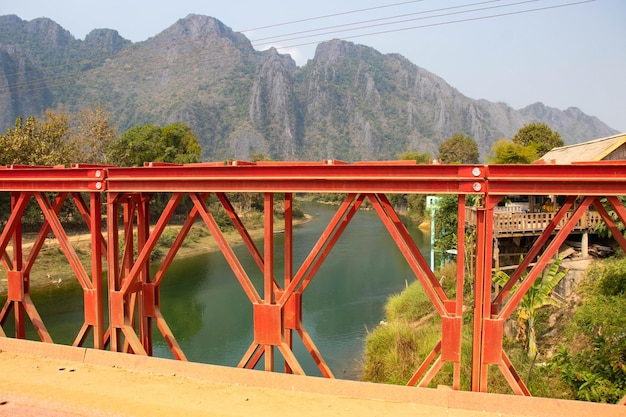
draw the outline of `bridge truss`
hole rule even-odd
[[[466,279],[473,279],[473,310],[471,391],[486,392],[490,365],[496,365],[516,394],[531,395],[503,349],[504,324],[588,208],[595,207],[621,248],[626,251],[626,242],[601,200],[611,207],[622,223],[626,224],[626,210],[617,197],[626,194],[626,164],[617,162],[569,165],[419,165],[412,161],[347,163],[333,160],[318,162],[227,162],[180,165],[150,163],[136,168],[75,165],[70,168],[9,166],[0,169],[0,191],[10,194],[10,206],[2,208],[10,213],[0,236],[1,261],[7,272],[7,299],[0,313],[0,336],[6,336],[3,328],[12,313],[16,338],[26,338],[26,320],[30,320],[42,342],[54,343],[30,296],[30,273],[48,235],[53,232],[83,291],[84,320],[72,345],[83,346],[91,335],[94,348],[152,356],[154,330],[160,332],[177,360],[187,360],[160,309],[162,279],[195,222],[206,224],[252,306],[253,341],[237,366],[254,369],[264,359],[264,370],[274,371],[274,352],[279,351],[285,361],[285,372],[305,374],[292,349],[294,337],[299,337],[325,378],[334,375],[302,323],[302,295],[365,200],[373,207],[441,318],[441,337],[407,384],[427,386],[445,363],[453,363],[452,388],[461,389],[461,347],[464,310],[463,290]],[[454,296],[448,295],[415,244],[387,196],[394,194],[458,195],[458,226],[456,288]],[[492,285],[494,209],[505,196],[510,195],[559,195],[566,201],[513,273],[508,284],[496,294]],[[296,265],[293,260],[293,205],[295,193],[338,193],[346,197],[302,264]],[[218,199],[263,275],[262,291],[258,291],[219,227],[207,204],[208,198]],[[264,235],[261,249],[255,244],[229,197],[230,193],[262,193],[264,208]],[[69,201],[74,202],[91,233],[91,264],[83,266],[58,215]],[[151,271],[150,255],[183,200],[191,201],[191,209],[157,272]],[[480,196],[476,228],[476,254],[471,260],[465,259],[465,208],[468,195]],[[277,277],[274,270],[274,214],[277,203],[284,209],[284,276]],[[38,205],[44,222],[33,244],[27,248],[23,241],[22,218],[29,203]],[[168,199],[155,224],[150,224],[151,203],[157,198]],[[474,277],[465,277],[466,262],[473,262]],[[108,280],[102,277],[106,266]]]

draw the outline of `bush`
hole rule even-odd
[[[292,209],[292,217],[295,219],[301,219],[305,217],[305,213],[301,206],[296,204]]]
[[[576,311],[573,321],[570,325],[570,340],[558,349],[551,361],[552,369],[558,371],[561,377],[568,385],[577,399],[597,402],[616,403],[626,394],[626,330],[624,326],[624,317],[626,317],[626,299],[620,289],[623,281],[624,260],[611,260],[598,264],[590,269],[587,280],[583,287],[585,291],[583,305]]]
[[[611,260],[596,264],[590,269],[589,274],[590,279],[597,281],[597,289],[601,294],[609,296],[617,296],[626,294],[626,258],[620,259],[611,259]]]
[[[179,229],[168,229],[166,228],[163,232],[159,238],[158,245],[168,248],[171,247],[175,240],[178,234]]]

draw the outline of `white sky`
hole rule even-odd
[[[278,0],[232,0],[228,1],[172,0],[3,0],[0,4],[0,15],[15,14],[27,21],[41,16],[51,18],[81,40],[94,28],[115,29],[125,38],[136,42],[146,40],[191,13],[215,17],[236,31],[242,31],[261,50],[271,46],[257,44],[255,40],[275,36],[274,43],[281,53],[289,53],[300,66],[314,55],[315,43],[334,38],[340,38],[372,47],[383,53],[400,53],[414,63],[440,76],[466,96],[504,102],[518,109],[538,101],[555,108],[577,107],[586,113],[597,117],[615,129],[626,132],[626,0],[598,0],[579,3],[583,0],[422,0],[418,1],[396,0],[321,0],[305,2]],[[362,30],[338,32],[292,40],[287,39],[316,33],[292,34],[308,30],[343,26],[334,30],[347,30],[356,22],[367,22],[354,26],[368,26]],[[295,21],[301,22],[264,29],[257,28]],[[379,20],[402,15],[402,18]],[[414,19],[401,24],[396,21]]]

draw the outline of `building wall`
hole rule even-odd
[[[603,160],[626,160],[626,143],[624,144],[623,144],[614,151],[604,158]]]

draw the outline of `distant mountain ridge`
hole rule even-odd
[[[47,17],[25,21],[14,15],[0,16],[0,132],[13,125],[17,116],[40,115],[47,109],[62,106],[73,111],[98,103],[110,111],[120,133],[138,124],[166,124],[176,121],[187,122],[199,137],[205,160],[248,159],[255,153],[283,160],[307,160],[340,159],[349,161],[395,159],[400,153],[408,151],[430,152],[435,157],[440,143],[455,133],[464,133],[476,139],[481,155],[486,155],[496,140],[513,136],[524,124],[541,121],[560,132],[567,145],[619,133],[599,120],[573,107],[561,111],[538,102],[517,111],[506,104],[468,98],[440,78],[397,54],[381,54],[373,48],[340,40],[319,43],[314,58],[299,68],[289,55],[280,54],[274,49],[257,52],[246,37],[211,16],[190,15],[143,42],[132,43],[111,29],[95,29],[80,41]]]

